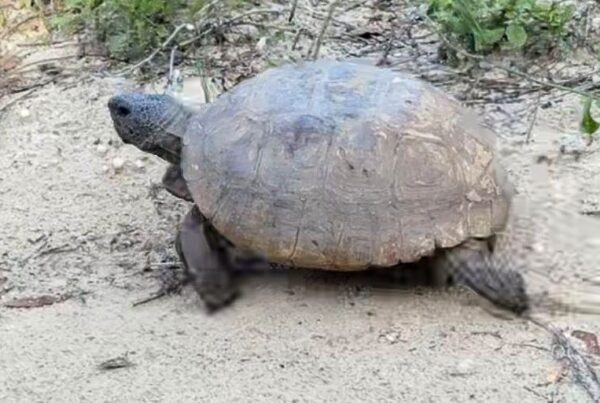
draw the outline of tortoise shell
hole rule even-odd
[[[422,81],[391,70],[352,62],[317,61],[272,68],[236,86],[192,117],[184,135],[182,161],[184,177],[198,207],[220,233],[237,247],[259,253],[273,263],[333,270],[358,270],[373,266],[392,266],[402,262],[412,262],[431,254],[438,248],[452,248],[473,237],[488,237],[505,226],[511,197],[494,156],[494,133],[480,124],[477,116],[445,93]]]

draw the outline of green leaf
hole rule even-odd
[[[505,32],[505,28],[497,28],[495,29],[489,29],[483,30],[480,34],[479,38],[483,47],[489,47],[501,41],[503,37]]]
[[[588,98],[584,105],[583,115],[581,123],[581,129],[586,135],[592,136],[600,127],[600,125],[591,115],[592,98]]]
[[[510,24],[506,29],[506,34],[509,44],[515,48],[522,48],[526,43],[528,38],[527,33],[525,29],[522,25],[516,24]]]

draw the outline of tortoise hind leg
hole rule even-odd
[[[510,261],[504,262],[494,256],[493,245],[487,240],[472,240],[449,251],[447,255],[447,261],[449,265],[451,274],[456,282],[470,289],[502,309],[506,309],[518,315],[523,314],[529,310],[531,302],[527,290],[525,280],[516,267],[510,267]]]
[[[233,277],[232,265],[228,249],[231,247],[223,237],[219,235],[206,219],[202,215],[195,205],[188,213],[183,221],[176,240],[176,248],[185,270],[193,285],[209,312],[213,312],[228,305],[235,300],[239,293]]]
[[[174,196],[190,202],[193,201],[192,197],[190,193],[182,173],[181,168],[179,164],[171,164],[167,169],[162,179],[162,182],[168,192]]]

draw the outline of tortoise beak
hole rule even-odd
[[[108,107],[113,118],[114,119],[122,118],[127,116],[132,112],[132,108],[129,102],[124,97],[120,96],[113,96],[108,102]]]

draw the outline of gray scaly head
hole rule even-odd
[[[191,112],[174,98],[167,95],[132,93],[114,96],[109,100],[108,105],[115,129],[125,143],[134,145],[141,150],[154,154],[174,164],[179,164],[182,140]]]

